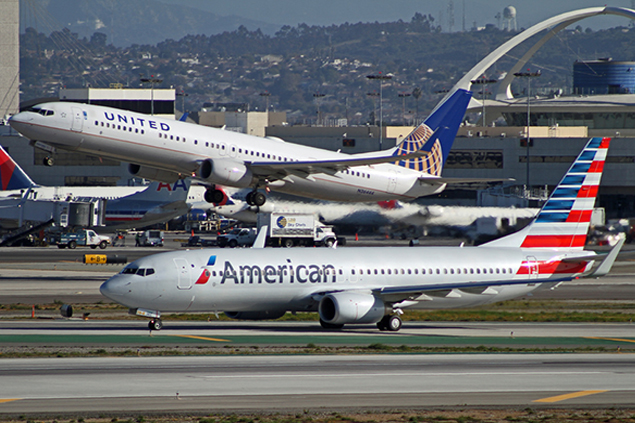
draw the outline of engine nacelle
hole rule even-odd
[[[214,184],[228,185],[236,187],[249,187],[252,185],[253,177],[251,170],[246,167],[244,163],[228,159],[212,160],[214,159],[206,159],[201,164],[197,173],[198,177],[207,182]]]
[[[368,323],[375,323],[381,320],[386,313],[386,307],[382,300],[371,294],[352,292],[339,292],[337,293],[327,294],[320,302],[318,307],[320,318],[325,322],[331,324]]]
[[[145,167],[137,164],[130,163],[128,167],[129,173],[136,177],[148,179],[155,181],[167,183],[171,184],[177,181],[180,177],[179,173],[149,167]]]
[[[268,311],[239,312],[224,312],[225,315],[232,319],[243,320],[272,320],[277,319],[283,316],[286,312],[286,310],[270,310]]]

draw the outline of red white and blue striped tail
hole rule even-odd
[[[611,138],[592,138],[587,144],[564,177],[553,192],[532,223],[522,230],[515,233],[482,245],[490,247],[515,247],[533,249],[551,249],[582,250],[585,245],[591,218]]]

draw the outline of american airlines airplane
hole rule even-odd
[[[112,229],[139,228],[164,222],[187,213],[191,207],[187,203],[190,179],[178,180],[173,183],[154,182],[149,185],[132,187],[122,186],[113,187],[63,186],[42,186],[35,183],[0,145],[0,227],[7,229],[18,227],[22,219],[16,219],[16,211],[12,203],[8,210],[4,207],[3,199],[12,199],[44,201],[76,201],[102,199],[107,200],[105,210],[105,225]]]
[[[257,249],[227,250],[205,249],[169,252],[145,257],[135,261],[100,286],[101,293],[110,299],[130,308],[131,313],[150,318],[149,327],[155,330],[162,328],[161,312],[224,312],[230,317],[250,320],[278,318],[288,311],[318,312],[322,327],[339,328],[346,324],[376,323],[380,330],[398,331],[402,324],[400,316],[406,308],[426,308],[429,303],[464,306],[505,300],[524,295],[542,286],[552,286],[575,278],[604,276],[610,270],[623,244],[623,238],[594,269],[593,264],[600,258],[595,252],[583,250],[610,140],[592,137],[531,224],[520,231],[476,247],[357,247],[333,249]],[[429,300],[445,291],[445,302],[437,303]],[[264,246],[264,231],[256,239],[255,248]],[[473,298],[473,301],[451,301],[457,297]]]
[[[43,103],[11,117],[10,125],[36,145],[45,146],[49,149],[61,148],[128,162],[130,172],[135,176],[166,182],[194,175],[210,187],[204,197],[210,203],[221,203],[224,194],[215,185],[221,185],[253,189],[247,199],[250,205],[262,206],[267,198],[258,188],[326,200],[357,202],[397,199],[408,200],[441,192],[447,184],[480,181],[484,179],[446,179],[440,175],[471,96],[470,91],[458,90],[443,103],[418,127],[397,146],[390,150],[352,155],[288,143],[279,139],[263,138],[101,106],[64,102]]]

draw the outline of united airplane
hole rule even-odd
[[[542,286],[551,286],[580,277],[598,277],[608,273],[622,245],[623,239],[606,255],[598,266],[593,266],[600,257],[594,252],[583,250],[610,140],[594,137],[588,143],[531,224],[520,231],[476,247],[397,247],[322,249],[263,249],[223,250],[207,249],[168,252],[138,259],[101,285],[101,293],[112,300],[130,308],[131,313],[150,318],[150,329],[161,329],[161,312],[225,312],[228,316],[239,319],[273,319],[291,311],[318,312],[322,327],[339,328],[347,324],[376,323],[380,330],[398,331],[402,324],[400,314],[407,308],[427,308],[430,303],[448,306],[483,304],[522,296]],[[429,299],[446,291],[445,302],[437,303]],[[472,301],[452,302],[453,298],[472,298]],[[255,244],[262,245],[261,233]]]
[[[11,126],[34,143],[49,149],[61,148],[128,162],[130,172],[136,176],[171,183],[180,178],[194,175],[209,186],[204,199],[212,204],[222,202],[223,194],[215,185],[252,188],[247,200],[250,205],[262,206],[267,198],[260,188],[326,200],[357,202],[397,199],[408,200],[441,192],[449,182],[474,182],[482,179],[449,179],[440,177],[442,170],[471,96],[469,91],[458,90],[397,146],[390,150],[352,155],[288,143],[278,139],[264,138],[100,106],[65,102],[44,103],[10,117]]]

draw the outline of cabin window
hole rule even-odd
[[[482,273],[480,272],[480,268],[477,268],[476,271],[477,275],[478,274]]]
[[[139,129],[137,128],[135,128],[135,133],[139,133]]]
[[[436,271],[437,274],[440,274],[441,273],[439,268],[437,268]]]
[[[197,139],[196,141],[195,139],[194,144],[197,145],[198,143]]]
[[[121,130],[121,125],[117,125],[117,129],[120,130]]]
[[[374,274],[377,275],[378,274],[378,270],[376,269],[374,269]]]
[[[412,274],[412,270],[410,269],[408,269],[407,272],[409,275]]]
[[[454,270],[452,267],[450,270],[450,274],[454,274]]]
[[[355,275],[355,269],[351,269],[351,274],[354,275]]]
[[[96,120],[94,124],[96,125],[94,126],[99,126],[99,122],[97,121]]]
[[[381,269],[381,274],[384,275],[385,273],[385,269]]]

